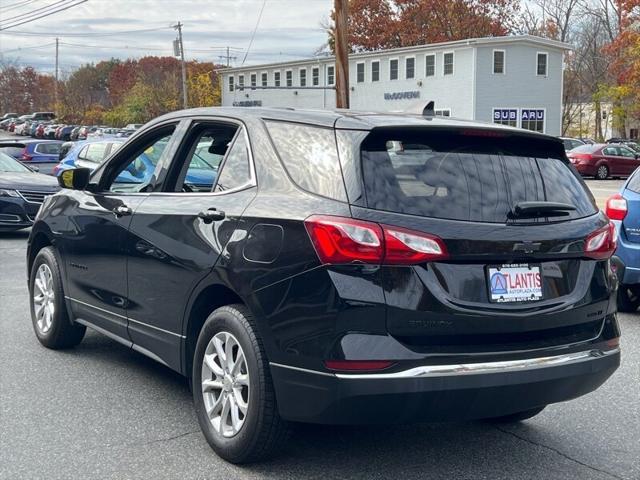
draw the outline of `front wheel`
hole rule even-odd
[[[254,326],[253,316],[244,305],[231,305],[216,309],[207,319],[199,335],[193,360],[192,379],[194,404],[200,426],[210,446],[219,456],[232,463],[250,463],[270,457],[280,448],[288,436],[289,425],[279,417],[268,362],[260,339]]]
[[[626,313],[634,313],[640,306],[640,286],[634,285],[628,285],[620,284],[618,288],[617,297],[617,303],[618,311]]]
[[[58,258],[53,247],[45,247],[37,254],[32,267],[29,282],[31,316],[35,334],[42,345],[48,348],[55,349],[70,348],[80,343],[85,335],[86,327],[71,323],[66,308]]]
[[[607,166],[605,165],[600,165],[597,169],[595,177],[599,180],[604,180],[608,178],[609,174],[609,170]]]

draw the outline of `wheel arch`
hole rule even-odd
[[[27,263],[27,274],[29,278],[32,267],[36,257],[41,250],[46,247],[54,245],[50,236],[46,232],[42,230],[32,234],[29,243]]]
[[[194,295],[188,305],[183,324],[183,334],[184,338],[182,352],[182,373],[190,379],[191,374],[192,362],[199,333],[209,315],[216,309],[226,305],[237,304],[242,304],[249,308],[248,304],[229,286],[219,283],[212,283],[200,289],[198,293]]]

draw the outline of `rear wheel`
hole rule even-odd
[[[41,344],[47,348],[56,349],[70,348],[80,343],[85,335],[86,327],[79,325],[72,324],[69,318],[65,303],[59,263],[55,251],[52,247],[44,247],[37,255],[32,266],[29,283],[30,293],[30,304],[33,327],[36,335]]]
[[[210,446],[219,456],[232,463],[250,463],[270,457],[280,448],[288,436],[289,425],[279,417],[268,362],[261,342],[254,327],[252,314],[243,305],[232,305],[219,308],[212,313],[206,321],[200,333],[194,354],[192,378],[194,405],[201,428]]]
[[[526,420],[535,416],[542,412],[546,408],[546,404],[545,406],[535,408],[515,413],[508,415],[487,419],[487,421],[494,423],[514,423]]]
[[[640,286],[634,285],[628,285],[620,284],[617,293],[617,306],[619,311],[627,313],[635,312],[640,306]]]
[[[604,180],[608,178],[609,174],[609,170],[607,166],[605,165],[600,165],[597,169],[595,177],[599,180]]]

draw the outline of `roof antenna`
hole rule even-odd
[[[435,116],[435,105],[434,101],[429,101],[422,111],[422,115],[426,117],[431,117]]]

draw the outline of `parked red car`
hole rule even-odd
[[[640,155],[634,152],[629,148],[623,145],[617,144],[586,144],[573,149],[567,152],[567,156],[571,162],[582,176],[593,176],[597,179],[603,180],[613,176],[629,176],[640,164]]]

